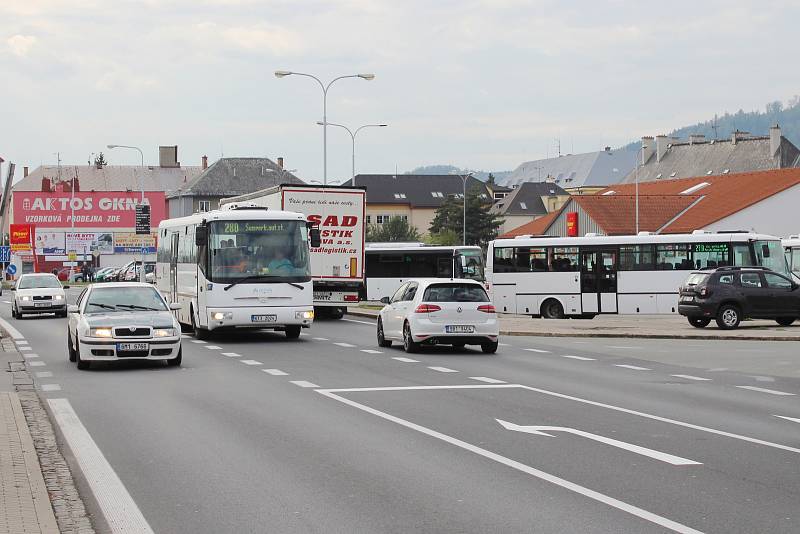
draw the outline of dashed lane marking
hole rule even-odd
[[[696,381],[710,381],[713,379],[703,377],[699,377],[691,375],[675,374],[671,375],[671,376],[684,379]]]
[[[608,346],[605,348],[616,349],[629,349],[631,350],[640,349],[643,347],[633,346]]]
[[[222,348],[221,346],[211,345],[206,345],[205,348],[211,350],[221,350]]]
[[[35,360],[37,361],[32,361],[28,362],[28,365],[33,366],[46,366],[46,364],[45,362],[40,360]]]
[[[347,319],[340,319],[343,321],[355,323],[365,324],[366,325],[375,326],[377,322],[371,322],[359,320]]]
[[[301,331],[300,336],[306,337],[310,336],[310,334],[302,332]]]
[[[21,339],[23,340],[18,340],[14,342],[18,345],[29,345],[29,343],[27,340]]]
[[[774,395],[785,396],[794,396],[795,393],[786,392],[758,387],[754,386],[735,386],[735,387],[748,390],[770,394]]]
[[[27,346],[19,346],[18,349],[18,351],[32,351],[33,349],[31,347]]]
[[[498,346],[505,347],[509,347],[512,345],[505,343],[499,343]]]
[[[25,359],[32,359],[39,358],[39,355],[36,353],[27,353],[23,355]]]
[[[633,370],[642,371],[649,371],[653,369],[633,365],[623,364],[615,364],[616,368],[617,367]]]
[[[299,380],[301,381],[290,381],[290,383],[294,384],[300,387],[307,388],[319,388],[319,386],[311,382],[305,381]]]
[[[254,366],[257,365],[262,365],[262,362],[255,360],[238,360],[242,363],[246,365]]]
[[[7,304],[11,304],[11,302],[6,300],[3,300],[2,302]]]
[[[24,335],[23,335],[7,321],[1,318],[0,319],[0,326],[11,336],[13,340],[17,341],[20,340],[24,340]]]
[[[398,361],[406,363],[419,363],[419,360],[411,359],[413,358],[401,357],[392,357],[392,359]]]
[[[39,372],[35,373],[35,374],[37,378],[48,378],[53,377],[53,373],[49,371],[42,371],[44,372]]]
[[[487,377],[468,377],[471,379],[491,384],[504,384],[507,383],[501,380],[500,380]]]
[[[208,342],[201,340],[199,340],[195,339],[190,341],[191,343],[200,344],[205,344]]]
[[[451,369],[450,368],[434,366],[429,366],[428,368],[435,371],[439,372],[448,373],[455,373],[459,371]]]
[[[44,391],[60,391],[62,387],[58,384],[42,384],[41,386],[41,390]]]
[[[800,418],[796,418],[785,416],[778,415],[774,415],[774,417],[778,417],[779,418],[797,423],[800,423]]]
[[[220,353],[224,356],[233,358],[237,358],[241,356],[240,354],[232,352],[223,352],[225,353]]]
[[[268,374],[275,376],[286,376],[289,374],[285,372],[278,369],[262,369],[262,371]]]
[[[594,358],[580,356],[572,355],[561,355],[561,357],[571,359],[585,361],[596,361],[596,359]]]
[[[376,350],[372,349],[361,349],[361,353],[362,352],[370,354],[383,354],[383,352],[381,351]]]
[[[316,341],[329,341],[329,339],[328,338],[320,337],[313,337],[312,339]]]
[[[342,342],[336,342],[332,344],[340,347],[349,348],[353,348],[356,346],[351,344]]]
[[[550,351],[541,349],[527,348],[523,349],[526,351],[538,353],[550,353]]]

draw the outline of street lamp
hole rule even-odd
[[[463,190],[463,210],[462,233],[463,233],[462,240],[462,245],[466,247],[466,204],[467,200],[466,195],[466,183],[469,178],[474,176],[472,171],[468,173],[460,176],[462,180]]]
[[[139,147],[124,145],[112,144],[108,144],[107,148],[111,150],[117,148],[122,148],[136,150],[139,152],[141,160],[141,166],[142,170],[141,175],[141,204],[143,207],[145,203],[144,180],[144,159],[143,152]],[[140,273],[140,282],[146,282],[145,271],[145,252],[144,239],[142,239],[142,263]]]
[[[637,154],[637,159],[635,171],[635,227],[637,236],[639,232],[639,175],[640,159],[643,159],[644,151],[647,147],[647,145],[643,144]],[[645,163],[642,161],[641,166]]]
[[[292,75],[302,76],[314,79],[320,86],[323,92],[323,177],[324,185],[327,185],[327,94],[329,89],[336,81],[347,78],[360,78],[364,80],[370,81],[374,79],[375,75],[371,73],[366,73],[340,76],[333,79],[325,85],[318,77],[310,74],[291,71],[279,70],[273,73],[278,78],[283,78]]]
[[[352,152],[351,156],[352,168],[352,174],[351,185],[355,187],[355,140],[357,135],[362,129],[372,127],[385,127],[389,125],[385,124],[368,124],[360,126],[354,131],[344,125],[335,123],[326,123],[332,126],[339,127],[347,131],[347,133],[351,136],[352,144]],[[318,121],[317,124],[324,126],[325,123]]]

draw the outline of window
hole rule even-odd
[[[689,244],[661,244],[656,246],[655,270],[687,270],[695,268],[689,258]]]
[[[795,248],[791,250],[791,262],[792,270],[800,275],[800,248]]]
[[[655,270],[653,254],[653,245],[622,245],[620,248],[620,270],[633,271],[638,271]]]
[[[562,272],[568,272],[577,271],[579,267],[578,251],[577,247],[555,247],[551,249],[551,258],[550,265],[551,271]]]
[[[792,285],[791,281],[781,276],[771,273],[763,273],[766,280],[767,286],[771,288],[782,289],[791,289]]]
[[[371,215],[366,215],[366,224],[371,224]]]
[[[423,298],[423,302],[489,302],[489,299],[484,289],[480,285],[470,284],[449,283],[447,284],[431,284],[425,291]]]
[[[527,210],[527,206],[525,202],[520,202],[520,208],[523,210]]]
[[[756,273],[742,273],[740,276],[741,286],[748,288],[758,288],[762,287],[760,274]]]
[[[696,269],[713,268],[731,265],[730,258],[730,246],[726,243],[696,243],[692,245],[692,260]]]
[[[406,198],[406,194],[404,193],[394,193],[394,198],[397,199],[404,199]]]
[[[201,212],[206,212],[210,211],[210,201],[206,200],[202,200],[198,202],[198,211]]]
[[[416,282],[410,282],[403,296],[402,301],[410,301],[414,299],[417,291],[418,285]]]
[[[750,266],[754,265],[749,245],[747,244],[733,244],[733,258],[734,260],[733,265],[740,266]]]
[[[780,241],[775,240],[769,241],[755,241],[753,244],[757,261],[756,265],[767,267],[774,271],[789,275],[784,253]]]
[[[403,295],[404,295],[409,284],[408,282],[406,283],[401,285],[392,297],[391,296],[390,302],[396,302],[401,300]]]
[[[431,192],[432,197],[437,198],[444,198],[444,196],[442,192],[436,191],[435,192]]]
[[[493,269],[495,273],[514,272],[514,249],[509,247],[502,248],[494,248]]]
[[[378,224],[382,224],[386,223],[390,220],[392,216],[388,214],[383,214],[385,215],[377,215],[376,218],[376,223]]]
[[[721,284],[725,284],[732,285],[734,282],[734,275],[732,274],[725,274],[719,276],[718,281]]]

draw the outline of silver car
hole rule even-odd
[[[17,281],[14,287],[14,296],[11,313],[13,318],[19,319],[28,314],[37,314],[54,313],[58,316],[62,317],[66,316],[66,298],[64,287],[55,275],[47,273],[29,273],[21,276]]]
[[[76,304],[68,306],[68,346],[69,360],[77,363],[78,369],[87,369],[92,361],[145,360],[162,360],[173,366],[180,366],[182,358],[180,325],[172,312],[180,305],[170,306],[153,286],[145,283],[127,282],[111,285],[92,284],[81,293]]]

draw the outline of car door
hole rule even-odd
[[[402,337],[402,328],[409,313],[413,312],[412,306],[418,287],[418,282],[408,282],[406,289],[401,299],[396,304],[394,308],[395,312],[397,332],[398,337]]]
[[[394,338],[398,337],[398,333],[400,328],[397,323],[396,306],[401,300],[407,288],[409,283],[408,282],[401,284],[401,285],[390,298],[389,304],[387,304],[382,312],[382,317],[384,329],[384,335],[387,337]]]
[[[755,317],[761,317],[770,316],[772,307],[770,302],[769,291],[761,273],[757,272],[742,272],[740,275],[740,286],[745,302],[745,315]]]
[[[769,294],[771,310],[775,317],[786,316],[797,317],[800,310],[800,298],[791,280],[775,273],[764,273],[764,276]]]

